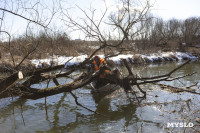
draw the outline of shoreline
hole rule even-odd
[[[125,59],[130,63],[133,64],[146,64],[155,63],[166,62],[175,61],[192,60],[196,60],[200,59],[196,56],[190,53],[186,52],[159,52],[161,53],[142,54],[122,54],[112,57],[106,59],[111,63],[115,63],[113,64],[118,65],[122,64],[122,60]],[[49,58],[43,59],[36,59],[30,60],[35,66],[37,68],[41,68],[45,66],[66,65],[65,66],[65,68],[69,68],[69,67],[78,65],[81,62],[88,58],[88,55],[75,56],[75,57],[70,56],[70,57],[54,55]],[[103,55],[98,55],[99,57],[104,58],[106,57]]]
[[[115,65],[120,65],[123,59],[126,59],[129,63],[134,64],[146,64],[166,62],[179,61],[192,59],[190,60],[199,60],[200,56],[200,54],[198,53],[193,54],[188,52],[158,52],[160,53],[142,54],[121,54],[117,56],[109,58],[107,59],[109,60],[108,62]],[[65,68],[69,68],[77,65],[81,62],[85,60],[88,56],[88,55],[73,56],[57,55],[52,55],[54,56],[49,56],[49,58],[41,59],[26,59],[18,69],[18,70],[27,71],[32,69],[43,68],[51,66],[60,65],[65,65]],[[10,73],[14,72],[14,67],[10,64],[12,63],[11,59],[7,59],[5,60],[0,62],[0,73]],[[20,61],[20,57],[15,57],[15,59],[17,59],[16,63]],[[97,55],[100,56],[101,58],[105,58],[104,55]]]

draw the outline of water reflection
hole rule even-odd
[[[1,132],[9,133],[16,132],[39,132],[37,133],[48,132],[52,133],[59,132],[132,132],[168,132],[172,130],[175,132],[182,132],[184,128],[167,128],[167,122],[187,122],[189,117],[194,124],[199,125],[195,122],[195,118],[200,116],[199,107],[200,97],[197,95],[187,93],[173,94],[166,91],[160,90],[159,86],[151,85],[147,85],[142,88],[148,91],[146,99],[142,101],[140,105],[130,102],[123,90],[118,90],[110,95],[98,97],[90,93],[91,89],[90,87],[79,89],[73,92],[78,96],[78,101],[85,106],[107,116],[98,115],[83,108],[76,105],[73,97],[67,93],[60,94],[53,96],[47,97],[45,105],[45,97],[37,100],[26,100],[15,98],[13,103],[11,99],[1,99],[0,101],[1,105],[4,104],[0,110],[0,126]],[[133,71],[140,74],[142,76],[153,76],[167,73],[174,68],[178,64],[172,63],[160,64],[148,66],[134,66]],[[199,66],[200,62],[193,62],[174,74],[175,77],[184,74],[188,74],[197,70],[198,74],[180,80],[184,84],[180,84],[180,81],[176,81],[169,83],[164,83],[167,84],[182,87],[192,84],[194,81],[199,83],[200,77]],[[62,79],[58,82],[67,81]],[[122,71],[126,71],[126,69],[122,69]],[[13,106],[14,108],[14,115],[13,112]],[[185,130],[189,132],[189,129]]]

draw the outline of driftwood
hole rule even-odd
[[[64,92],[71,92],[76,89],[80,88],[88,84],[93,81],[99,76],[99,72],[94,73],[90,75],[89,75],[85,73],[82,74],[71,82],[63,85],[60,85],[58,81],[57,82],[57,78],[62,77],[66,77],[70,74],[74,72],[76,70],[82,68],[80,67],[87,63],[86,62],[80,63],[80,65],[75,68],[73,68],[66,72],[58,73],[51,75],[53,74],[48,74],[49,72],[54,71],[60,69],[64,67],[64,65],[63,65],[36,70],[24,73],[25,77],[25,81],[21,84],[17,83],[18,78],[17,73],[14,74],[5,79],[0,82],[1,87],[0,92],[0,96],[3,97],[14,95],[21,96],[19,97],[30,99],[36,99],[53,95],[58,94]],[[168,81],[173,80],[184,77],[185,76],[175,78],[171,78],[172,73],[173,73],[191,61],[188,61],[184,63],[178,67],[174,69],[167,74],[157,76],[153,77],[145,77],[141,78],[136,75],[134,75],[131,69],[126,60],[123,60],[124,64],[128,70],[129,74],[125,76],[125,75],[121,74],[117,69],[106,74],[104,78],[111,84],[115,84],[119,86],[124,89],[126,93],[130,92],[137,97],[135,91],[133,90],[133,86],[136,86],[141,93],[142,93],[144,98],[146,97],[146,91],[145,91],[139,86],[142,84],[151,83],[155,83],[161,81]],[[46,80],[51,80],[55,83],[55,87],[49,87],[41,89],[33,88],[29,87],[33,84],[45,81]],[[13,85],[11,88],[8,86]]]
[[[120,78],[119,73],[115,72],[118,74],[112,74],[106,78],[109,80],[110,80],[116,84],[120,85],[121,87],[125,89],[125,91],[133,91],[132,88],[132,86],[136,86],[141,93],[142,93],[144,98],[146,97],[146,92],[142,89],[141,89],[140,85],[150,83],[156,83],[160,81],[170,81],[178,79],[195,74],[196,73],[189,74],[182,76],[174,78],[171,78],[171,75],[176,71],[190,62],[190,60],[186,62],[174,69],[168,73],[166,74],[153,77],[144,77],[140,78],[136,75],[134,75],[126,60],[123,60],[124,64],[126,67],[129,73],[129,75],[125,77],[121,77]],[[191,92],[191,91],[185,89],[184,91]]]
[[[0,92],[0,93],[4,91],[6,89],[11,85],[15,83],[18,79],[18,72],[15,73],[4,79],[0,81],[0,87],[1,85]],[[58,66],[52,67],[41,69],[30,71],[23,74],[28,77],[29,76],[40,75],[41,73],[48,72],[55,70],[60,69],[64,67],[64,65],[60,65]]]
[[[188,92],[190,93],[197,94],[199,95],[200,93],[196,92],[195,89],[191,89],[190,87],[182,88],[174,87],[169,85],[157,84],[155,84],[160,86],[162,90],[164,90],[174,93]],[[195,84],[194,86],[196,86]]]
[[[31,77],[22,84],[29,87],[32,84],[38,83],[44,81],[48,79],[48,78],[43,77],[42,74],[45,73],[46,73],[58,70],[63,69],[65,65],[59,65],[55,66],[51,66],[47,68],[33,70],[27,71],[29,72],[25,72],[22,74],[26,77]],[[14,84],[16,84],[16,83],[18,79],[18,72],[15,73],[4,79],[0,81],[0,94],[6,90],[10,86]],[[58,74],[57,73],[56,78],[60,77],[64,77],[72,73],[76,70],[83,67],[89,60],[87,58],[86,60],[79,64],[79,65],[72,68],[67,72]]]
[[[80,80],[70,82],[70,83],[62,85],[58,85],[54,87],[47,88],[41,89],[32,89],[34,88],[30,89],[31,88],[27,89],[27,88],[22,86],[18,88],[20,89],[28,92],[27,94],[20,96],[23,98],[32,99],[36,99],[45,97],[57,94],[64,92],[70,92],[74,90],[82,87],[88,84],[89,83],[93,80],[94,80],[97,75],[98,77],[98,74],[95,74],[91,76],[85,80],[80,79]]]

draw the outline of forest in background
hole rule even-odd
[[[166,21],[160,18],[155,18],[150,21],[148,26],[144,27],[141,31],[137,33],[139,36],[132,40],[127,40],[123,42],[123,46],[120,46],[120,49],[116,48],[112,49],[108,47],[101,50],[96,54],[114,54],[120,52],[122,47],[124,49],[122,54],[142,54],[155,53],[158,51],[174,51],[189,52],[193,54],[199,54],[200,34],[200,17],[192,17],[185,20],[181,20],[173,19]],[[10,42],[0,42],[1,60],[1,67],[4,63],[4,65],[12,66],[12,62],[10,54],[11,52],[13,55],[13,57],[16,63],[20,63],[21,60],[27,55],[28,55],[22,66],[26,66],[30,64],[29,60],[34,59],[41,59],[48,58],[53,55],[76,56],[85,54],[90,55],[95,50],[99,48],[102,44],[98,41],[80,40],[81,39],[74,40],[70,39],[67,33],[58,31],[53,34],[48,34],[42,31],[38,34],[32,34],[28,36],[25,34],[11,39]],[[114,45],[118,44],[120,40],[111,39],[107,41],[108,43]]]
[[[175,51],[188,52],[197,54],[199,53],[200,35],[200,17],[191,17],[184,20],[180,20],[175,18],[168,20],[164,20],[161,18],[156,18],[152,12],[153,4],[147,0],[141,0],[140,2],[131,0],[124,0],[117,2],[118,6],[115,11],[109,11],[109,9],[106,5],[106,1],[103,1],[105,5],[103,9],[101,9],[101,16],[95,9],[91,7],[88,9],[82,9],[81,7],[77,6],[75,10],[79,10],[82,13],[77,18],[73,18],[69,9],[65,7],[64,1],[52,1],[48,3],[41,1],[26,1],[20,0],[16,2],[8,1],[2,1],[2,4],[0,8],[1,21],[0,30],[0,38],[1,36],[0,44],[1,66],[5,64],[12,67],[14,69],[24,66],[30,65],[30,59],[42,59],[54,55],[77,56],[85,54],[89,55],[102,54],[107,55],[132,54],[143,53],[141,54],[154,53],[160,51]],[[12,34],[6,29],[7,20],[9,16],[14,16],[23,20],[27,23],[25,32],[22,34]],[[84,33],[84,37],[80,39],[72,39],[71,32],[74,31],[79,31]],[[61,26],[63,28],[57,28],[54,24],[52,27],[51,23],[60,23],[63,22]],[[141,7],[141,9],[136,9],[136,7]],[[66,29],[72,29],[70,30],[64,30]]]

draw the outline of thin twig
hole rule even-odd
[[[108,116],[98,113],[100,112],[94,111],[84,106],[78,102],[78,97],[74,94],[71,92],[69,93],[74,97],[76,104],[84,108],[89,111],[94,113],[100,115],[107,117],[108,117]]]
[[[43,28],[47,28],[47,26],[45,26],[42,24],[38,22],[25,17],[21,15],[6,9],[0,8],[0,10],[5,11],[14,15],[22,18],[29,21],[37,24],[43,27]]]
[[[23,99],[20,99],[20,103],[21,111],[21,116],[23,121],[24,127],[25,125],[25,121],[23,116],[23,112],[22,101],[21,100]]]

